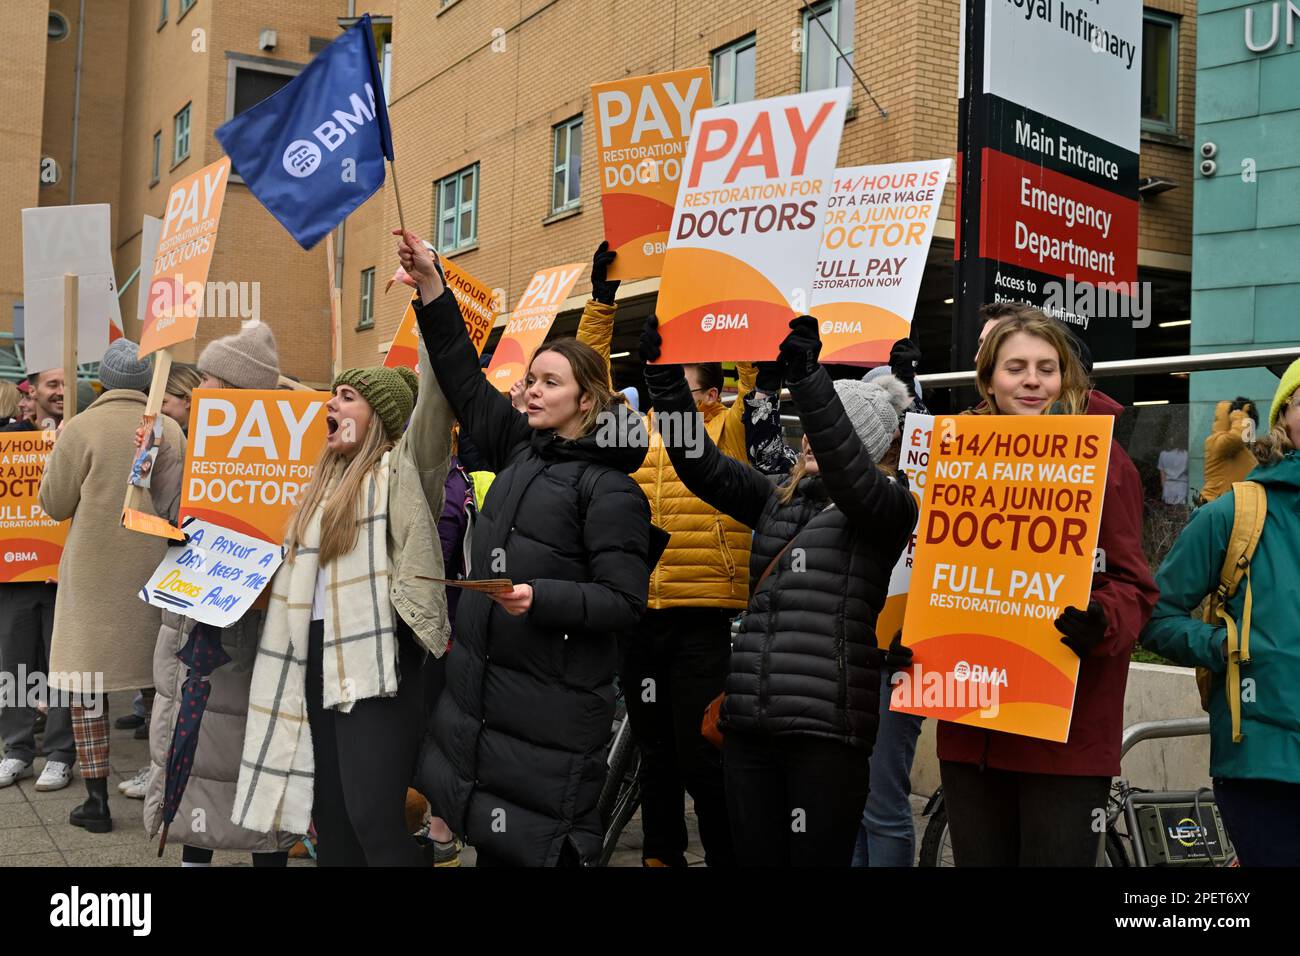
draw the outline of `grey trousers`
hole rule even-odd
[[[35,707],[14,705],[25,702],[26,693],[31,686],[30,675],[47,670],[50,651],[56,592],[56,586],[38,583],[0,584],[0,669],[4,674],[3,685],[17,692],[18,700],[0,698],[0,737],[4,744],[4,756],[31,762],[36,752],[34,728],[37,716]],[[67,707],[51,707],[48,712],[44,737],[44,751],[48,759],[73,764],[76,753],[70,714]]]

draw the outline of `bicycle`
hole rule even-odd
[[[1106,812],[1104,838],[1098,852],[1098,866],[1131,867],[1202,865],[1229,866],[1235,857],[1209,788],[1192,791],[1154,791],[1133,787],[1122,776],[1112,783]],[[954,866],[947,817],[941,786],[929,800],[922,814],[928,820],[921,845],[918,866]],[[1210,734],[1209,716],[1140,722],[1125,728],[1121,743],[1121,760],[1135,745],[1146,740]]]
[[[623,694],[620,685],[607,757],[607,774],[598,799],[597,809],[602,826],[602,845],[598,865],[607,866],[615,851],[622,832],[640,807],[642,791],[641,754],[633,736]]]

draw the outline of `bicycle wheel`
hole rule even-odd
[[[603,837],[599,865],[606,866],[617,848],[619,837],[639,808],[642,790],[641,771],[641,757],[639,748],[630,743],[626,751],[622,774],[616,778],[613,764],[607,782],[617,779],[621,781],[614,798],[608,822],[603,824]]]
[[[946,809],[941,801],[935,808],[928,821],[922,841],[918,865],[922,867],[955,867],[952,852],[951,839],[948,824]]]
[[[1114,828],[1106,830],[1105,845],[1105,860],[1106,866],[1120,868],[1127,868],[1133,865],[1124,846],[1124,839]]]

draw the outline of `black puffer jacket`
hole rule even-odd
[[[435,373],[459,421],[496,475],[474,529],[471,550],[471,578],[505,577],[534,587],[532,608],[516,618],[480,592],[464,592],[458,604],[454,651],[448,656],[447,679],[421,757],[417,780],[436,812],[470,843],[504,861],[519,865],[554,865],[567,838],[585,860],[597,857],[602,833],[594,810],[605,773],[604,755],[614,711],[615,632],[635,626],[647,601],[650,505],[630,475],[644,460],[648,438],[637,414],[617,405],[623,440],[614,448],[596,440],[599,431],[573,442],[536,430],[484,378],[450,290],[416,313]],[[584,484],[582,474],[592,467],[600,471]]]
[[[828,738],[871,749],[878,725],[880,653],[875,637],[876,618],[884,602],[891,573],[915,525],[918,509],[903,477],[893,480],[878,470],[852,426],[826,372],[820,368],[806,379],[789,384],[806,434],[820,467],[820,475],[802,479],[789,503],[781,504],[780,493],[760,471],[721,455],[705,437],[704,454],[691,457],[683,446],[668,449],[679,476],[695,495],[754,529],[750,580],[756,583],[779,553],[779,563],[752,594],[730,662],[721,722],[725,730],[773,734],[804,734]],[[687,384],[676,366],[648,366],[647,381],[656,411],[690,412],[693,408]]]

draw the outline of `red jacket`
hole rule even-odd
[[[1099,539],[1105,558],[1105,571],[1096,573],[1091,597],[1104,608],[1109,624],[1105,641],[1083,660],[1079,674],[1069,739],[1060,743],[941,721],[937,729],[938,759],[1013,771],[1086,776],[1114,776],[1120,772],[1120,747],[1123,724],[1123,707],[1131,652],[1159,597],[1142,546],[1143,488],[1135,466],[1117,442],[1112,442]],[[1092,391],[1087,413],[1120,416],[1124,408],[1104,394]]]

